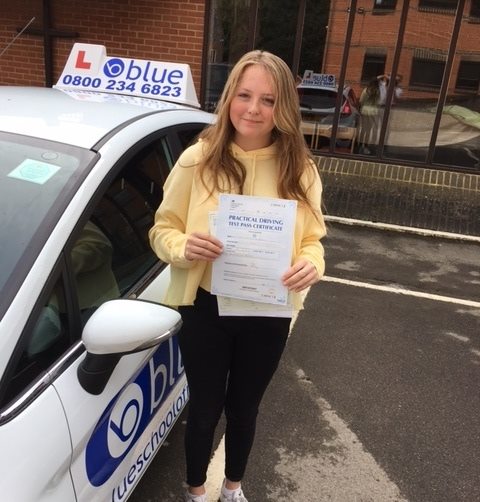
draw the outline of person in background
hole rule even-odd
[[[379,91],[378,105],[381,106],[385,106],[387,94],[387,91],[389,83],[389,76],[385,74],[383,74],[376,77],[377,82]]]
[[[378,143],[380,130],[383,118],[383,109],[386,103],[388,89],[391,79],[390,75],[382,74],[372,79],[367,86],[362,92],[359,100],[361,117],[358,144],[359,142],[359,153],[368,155],[372,154]],[[399,74],[395,80],[395,85],[392,100],[392,105],[397,104],[401,96],[403,91],[400,84],[402,78]]]
[[[393,105],[397,104],[401,97],[403,93],[403,89],[401,88],[400,84],[402,80],[402,75],[397,75],[395,78],[395,83],[394,88],[393,99],[392,103]]]
[[[385,106],[387,97],[388,88],[390,84],[391,80],[390,74],[384,74],[377,77],[379,88],[380,95],[379,100],[379,106]],[[397,75],[395,79],[394,89],[393,93],[392,104],[396,104],[400,98],[403,91],[400,85],[402,79],[402,75]]]
[[[378,136],[381,123],[381,119],[380,108],[386,95],[386,76],[380,76],[372,79],[367,86],[362,92],[359,99],[360,105],[360,112],[361,116],[360,120],[359,143],[359,153],[368,155],[372,153],[372,149],[378,144]]]
[[[160,259],[171,264],[171,281],[164,302],[179,308],[183,321],[179,341],[190,392],[190,400],[185,438],[186,464],[187,468],[185,502],[207,502],[205,483],[216,428],[223,410],[226,417],[225,446],[225,475],[220,494],[220,502],[247,502],[241,486],[254,438],[257,413],[264,393],[279,363],[288,336],[291,319],[287,317],[219,316],[216,296],[211,294],[212,263],[222,254],[223,244],[209,232],[209,214],[217,209],[219,193],[227,193],[298,200],[291,267],[283,272],[282,282],[288,289],[296,310],[302,307],[303,291],[321,279],[324,272],[324,254],[320,240],[326,232],[321,206],[321,184],[318,172],[300,130],[300,111],[295,79],[284,61],[269,52],[253,51],[244,55],[231,71],[217,108],[217,121],[202,133],[199,141],[184,151],[165,183],[163,200],[155,215],[155,222],[149,233],[151,245]]]

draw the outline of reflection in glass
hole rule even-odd
[[[336,133],[333,143],[335,153],[353,153],[357,145],[360,122],[360,105],[359,100],[361,88],[358,84],[361,76],[361,70],[358,63],[364,55],[356,43],[351,43],[348,52],[348,59],[346,64],[342,93],[341,107],[339,112]],[[329,44],[326,50],[326,55],[324,71],[335,74],[337,79],[337,85],[341,86],[340,79],[342,70],[341,65],[344,51],[348,49],[345,45],[345,41],[348,36],[347,30],[348,26],[350,10],[345,6],[335,2],[335,8],[331,10],[329,25]],[[355,15],[352,34],[353,35],[362,33],[363,15]],[[368,2],[370,13],[373,2]],[[335,115],[331,121],[333,130]],[[370,18],[376,17],[369,14]],[[369,71],[374,70],[371,66]],[[333,30],[338,31],[333,34]],[[340,25],[341,29],[337,30]]]
[[[448,34],[453,32],[454,16],[445,12],[439,13],[434,11],[424,12],[409,6],[399,66],[397,74],[403,77],[401,82],[402,92],[398,99],[394,100],[390,109],[382,153],[385,158],[396,160],[423,162],[427,161],[438,104],[438,100],[447,60],[450,38]],[[439,17],[444,35],[438,40],[422,36],[431,25],[433,17]],[[441,6],[426,3],[422,7],[437,8]]]
[[[466,1],[461,17],[460,33],[453,62],[449,52],[457,14],[458,0],[422,0],[418,2],[358,0],[353,12],[349,0],[330,2],[286,0],[281,7],[272,0],[242,1],[212,0],[214,15],[212,19],[207,100],[214,104],[221,91],[230,67],[247,48],[256,47],[272,51],[283,58],[293,67],[299,54],[297,82],[301,82],[306,73],[332,77],[327,86],[325,76],[299,85],[303,131],[311,150],[365,156],[370,159],[439,164],[479,169],[479,118],[480,52],[476,42],[480,34],[480,0]],[[296,33],[300,10],[305,5],[303,33]],[[449,82],[445,103],[439,103],[439,97],[444,95],[443,82]],[[430,147],[437,122],[439,126],[435,149]],[[340,98],[338,86],[342,74],[345,78]],[[443,109],[440,121],[435,120],[439,109]],[[451,65],[451,71],[447,79],[443,74]],[[345,53],[347,62],[342,69]],[[282,16],[275,14],[282,9]]]
[[[418,5],[420,9],[433,9],[431,10],[437,9],[452,10],[456,9],[459,0],[420,0]]]
[[[480,30],[480,25],[470,23],[464,17],[461,27],[457,44],[457,48],[451,73],[457,74],[456,81],[453,77],[449,84],[449,90],[443,110],[432,162],[444,165],[455,165],[478,171],[480,167],[480,100],[478,95],[480,80],[480,53],[466,50],[472,49],[472,35]]]
[[[214,111],[221,94],[230,70],[233,65],[248,49],[250,0],[214,0],[211,5],[210,16],[210,28],[208,46],[208,63],[206,75],[206,88],[204,108],[208,111]]]
[[[374,7],[373,5],[374,12],[376,11],[389,10],[394,10],[396,6],[397,1],[395,0],[374,0]]]
[[[308,76],[299,87],[302,117],[302,128],[308,145],[315,152],[329,150],[332,142],[334,148],[347,153],[351,153],[355,142],[356,129],[358,120],[358,101],[356,93],[349,81],[350,76],[347,76],[343,90],[339,90],[340,65],[345,43],[345,36],[348,17],[348,10],[343,2],[330,2],[329,11],[325,2],[321,5],[310,2],[307,6],[304,40],[307,32],[321,41],[321,45],[317,46],[316,51],[310,46],[309,52],[302,49],[300,68],[303,77]],[[337,104],[339,105],[336,137],[332,139]],[[313,78],[304,73],[314,73]],[[317,21],[312,25],[314,17]]]
[[[299,66],[298,74],[302,77],[306,69],[319,73],[323,73],[323,62],[328,26],[328,21],[330,9],[330,2],[318,2],[318,0],[307,0],[305,14]]]
[[[412,87],[422,87],[436,90],[440,89],[446,64],[447,54],[447,50],[415,49],[412,60],[411,72],[409,85]]]
[[[299,1],[295,0],[283,0],[281,3],[281,15],[279,15],[279,4],[278,0],[261,0],[259,8],[257,24],[257,33],[255,39],[255,48],[272,52],[283,59],[292,68],[295,41],[296,27]]]
[[[442,104],[438,100],[446,66],[450,37],[443,37],[441,44],[437,42],[435,47],[426,47],[407,50],[414,44],[415,31],[432,23],[431,17],[435,16],[444,33],[452,33],[455,16],[442,13],[416,13],[411,10],[407,21],[406,38],[400,64],[407,72],[410,58],[411,69],[409,81],[402,99],[391,109],[384,149],[384,156],[391,159],[410,160],[423,162],[430,161],[436,164],[462,167],[476,170],[480,169],[480,114],[478,94],[478,88],[480,80],[480,54],[474,52],[472,45],[473,35],[478,32],[478,25],[470,24],[467,18],[463,19],[457,44],[457,51],[453,64],[446,99],[443,108],[433,152],[429,158],[429,151],[437,110]],[[456,1],[450,4],[456,8]]]
[[[475,18],[480,18],[480,0],[471,0],[470,14],[469,12],[470,17]]]
[[[363,62],[361,77],[361,84],[368,84],[379,75],[385,74],[385,69],[387,56],[387,52],[386,48],[376,47],[372,48],[368,47],[365,51]]]

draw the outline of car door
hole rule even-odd
[[[121,501],[127,498],[178,418],[188,399],[188,388],[175,335],[157,348],[122,356],[100,396],[89,394],[81,386],[76,376],[77,364],[72,364],[54,384],[64,407],[70,430],[73,448],[71,472],[78,501]],[[163,132],[136,151],[135,155],[114,169],[115,173],[111,181],[100,192],[90,209],[84,216],[67,254],[67,258],[75,286],[75,301],[83,324],[101,303],[110,299],[124,297],[158,301],[167,282],[168,268],[157,259],[150,247],[147,235],[163,193],[163,184],[179,151],[178,145],[199,132],[203,125],[189,125]]]
[[[71,448],[69,432],[61,402],[53,387],[49,387],[35,400],[35,404],[11,420],[2,420],[0,426],[0,466],[2,479],[0,483],[1,500],[5,502],[72,502],[76,500],[69,470],[71,455]],[[45,461],[45,452],[48,452],[48,461]]]
[[[0,404],[0,499],[5,502],[72,502],[76,500],[69,469],[72,451],[68,425],[60,398],[50,382],[64,362],[63,353],[70,343],[68,332],[70,320],[65,316],[60,319],[56,305],[64,300],[64,290],[59,267],[52,274],[52,279],[45,289],[24,330],[27,335],[20,337],[18,349],[12,356],[10,377]]]
[[[161,199],[163,182],[180,150],[199,132],[203,124],[176,127],[134,147],[131,158],[122,161],[89,204],[64,250],[60,249],[57,260],[31,312],[13,312],[7,323],[11,335],[20,326],[17,345],[10,358],[0,392],[0,499],[6,502],[57,502],[107,500],[125,500],[178,417],[188,396],[176,339],[172,339],[157,348],[122,357],[103,392],[98,396],[87,393],[78,383],[77,368],[86,355],[80,338],[83,326],[94,310],[106,300],[121,297],[158,299],[165,286],[168,268],[154,257],[146,240],[146,233],[153,220],[153,214]],[[22,316],[29,316],[24,328]],[[28,281],[37,280],[29,274]]]

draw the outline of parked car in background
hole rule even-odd
[[[325,85],[325,78],[318,83],[311,79],[304,79],[297,87],[302,118],[302,130],[308,144],[312,150],[319,150],[329,145],[339,89],[334,83],[334,78],[330,80],[329,85]],[[336,146],[345,147],[352,151],[355,142],[359,120],[359,105],[357,97],[353,89],[349,86],[345,86],[343,90],[340,108],[340,112],[336,138]]]
[[[163,193],[163,183],[179,154],[214,117],[199,109],[189,68],[184,65],[108,57],[103,46],[76,43],[56,88],[0,87],[0,215],[0,428],[0,494],[3,502],[59,502],[126,501],[188,401],[188,388],[175,333],[181,324],[179,313],[159,304],[168,281],[169,269],[151,250],[147,235]]]

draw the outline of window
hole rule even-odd
[[[439,89],[442,82],[445,65],[445,55],[427,50],[417,49],[413,58],[409,85],[413,87],[421,87],[433,89]]]
[[[0,255],[0,288],[2,292],[0,299],[0,318],[3,316],[12,301],[16,289],[15,284],[21,284],[33,264],[33,259],[41,250],[49,234],[56,215],[64,211],[73,190],[78,184],[84,168],[94,161],[95,155],[92,151],[48,141],[40,140],[27,136],[2,134],[0,142],[0,198],[2,202],[2,211],[7,211],[1,214],[0,237],[1,248]],[[48,157],[57,170],[51,183],[25,183],[18,175],[17,166],[44,161]]]
[[[120,290],[112,268],[113,244],[93,221],[88,221],[83,228],[70,253],[75,282],[75,286],[81,317],[81,325],[85,325],[88,319],[99,306],[106,301],[120,297]]]
[[[82,328],[95,310],[106,301],[142,291],[147,281],[160,271],[157,258],[150,247],[148,232],[153,223],[155,213],[163,197],[163,185],[179,152],[203,129],[204,124],[199,123],[170,128],[169,135],[157,138],[146,145],[122,166],[118,167],[120,171],[103,189],[92,205],[86,222],[77,227],[74,243],[59,252],[59,260],[27,323],[10,361],[0,389],[0,406],[8,404],[31,386],[43,382],[44,374],[80,339]],[[36,399],[34,392],[29,399]]]
[[[161,139],[144,149],[128,162],[112,183],[94,210],[90,220],[84,228],[85,236],[97,245],[96,256],[96,263],[102,267],[101,271],[104,282],[103,287],[90,292],[95,294],[96,298],[89,296],[89,300],[93,305],[83,302],[82,310],[97,306],[106,300],[129,292],[157,261],[148,241],[148,232],[153,224],[154,215],[163,197],[163,185],[170,170],[171,166],[166,153],[168,151],[166,141]],[[78,281],[77,285],[80,299],[82,299],[82,287]]]
[[[458,0],[419,0],[419,10],[430,10],[453,11],[457,8]]]
[[[385,73],[386,55],[384,50],[379,49],[377,50],[367,49],[365,54],[364,59],[362,70],[361,81],[363,83],[367,83],[378,76]]]
[[[187,129],[182,129],[178,131],[178,137],[180,141],[182,151],[195,142],[198,136],[205,126],[204,124],[200,124],[196,125],[192,125]]]
[[[24,330],[17,354],[12,357],[9,381],[0,397],[0,405],[7,404],[40,378],[80,337],[81,330],[95,310],[104,302],[128,294],[158,261],[149,244],[148,231],[153,223],[154,214],[163,196],[163,185],[172,166],[165,138],[161,138],[136,154],[123,168],[106,190],[68,252],[69,260],[61,260],[54,283],[50,284]],[[71,283],[65,280],[67,267],[71,269],[74,282],[73,288],[67,289]]]
[[[472,0],[471,4],[470,13],[470,17],[479,18],[480,18],[480,0]]]
[[[390,11],[395,10],[397,1],[395,0],[374,0],[374,4],[373,9],[374,13],[378,11]]]
[[[155,213],[163,197],[163,186],[174,163],[176,156],[189,145],[206,125],[202,123],[172,128],[170,138],[162,137],[151,143],[129,160],[110,185],[96,206],[80,237],[87,240],[89,250],[97,267],[93,275],[87,266],[83,275],[77,275],[77,289],[83,322],[87,320],[92,311],[104,301],[136,292],[143,287],[144,280],[149,277],[152,267],[158,263],[158,259],[151,248],[148,236],[148,232],[153,225]],[[86,259],[73,249],[72,260]],[[98,285],[93,289],[94,279]]]
[[[71,329],[64,286],[63,275],[54,281],[53,286],[48,288],[43,300],[28,322],[20,343],[23,347],[16,358],[15,354],[10,362],[12,370],[7,370],[10,376],[6,388],[2,389],[4,393],[0,398],[0,406],[7,404],[35,382],[70,346],[73,341],[74,333]]]
[[[479,88],[480,80],[480,61],[476,61],[462,60],[460,63],[457,77],[456,86],[456,90],[477,92]]]

